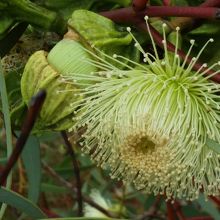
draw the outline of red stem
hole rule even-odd
[[[134,10],[132,9],[134,8],[128,7],[127,8],[123,8],[109,11],[100,12],[100,14],[114,21],[115,22],[123,23],[124,22],[128,23],[130,22],[135,23],[133,22],[138,22],[139,20],[139,19],[136,14]]]
[[[133,0],[132,2],[132,6],[134,11],[140,11],[145,9],[146,7],[146,3],[147,5],[148,0]]]
[[[174,208],[177,216],[179,220],[186,220],[186,218],[183,213],[181,207],[180,203],[177,201],[175,201],[175,203],[173,205]]]
[[[166,201],[167,211],[167,219],[170,220],[175,220],[175,217],[173,208],[170,201],[168,201],[167,203]]]
[[[32,98],[28,111],[27,115],[21,129],[21,133],[16,142],[15,148],[13,149],[12,153],[7,162],[4,169],[0,175],[0,186],[2,186],[5,182],[11,170],[15,164],[19,157],[22,151],[29,136],[37,118],[38,114],[39,114],[46,97],[46,91],[42,90],[41,90]]]
[[[219,8],[211,7],[202,7],[204,8],[198,7],[194,7],[166,6],[149,6],[148,8],[141,12],[139,12],[138,11],[137,16],[145,17],[143,16],[147,15],[151,17],[164,17],[168,16],[183,17],[202,18],[214,19],[218,17],[219,15],[220,10]]]
[[[143,10],[138,12],[138,11],[135,12],[132,7],[123,8],[110,11],[101,12],[100,14],[109,18],[117,22],[126,22],[133,21],[139,18],[143,19],[143,17],[147,15],[151,17],[164,17],[169,16],[182,17],[203,18],[214,19],[219,18],[220,10],[219,8],[213,7],[196,7],[164,6],[150,6]]]
[[[77,161],[75,152],[69,140],[66,132],[64,131],[62,131],[61,134],[67,147],[67,148],[72,160],[74,171],[76,180],[77,194],[78,212],[78,217],[84,216],[83,215],[83,205],[82,188],[80,173],[80,170],[78,161]]]
[[[218,206],[219,209],[220,207],[220,199],[219,198],[214,196],[210,196],[209,198]]]

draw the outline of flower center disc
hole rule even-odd
[[[147,137],[142,137],[139,142],[137,142],[135,147],[138,148],[139,148],[144,151],[148,151],[149,150],[153,151],[155,148],[156,144]]]

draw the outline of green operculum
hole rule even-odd
[[[90,54],[83,48],[82,44],[77,41],[69,39],[63,39],[55,45],[55,46],[49,53],[47,58],[50,65],[63,76],[72,76],[75,74],[73,73],[82,74],[88,74],[92,72],[96,71],[96,67],[89,62]]]
[[[126,182],[133,183],[137,189],[142,189],[149,193],[166,194],[167,198],[185,198],[191,200],[198,198],[199,193],[202,188],[206,195],[219,195],[220,181],[220,164],[219,155],[206,146],[206,139],[210,138],[220,143],[220,132],[219,128],[220,116],[220,97],[215,93],[220,92],[220,86],[209,80],[210,76],[205,76],[208,70],[219,65],[219,62],[207,68],[205,63],[196,73],[192,69],[205,47],[214,40],[209,40],[196,57],[192,59],[191,63],[185,64],[194,44],[193,39],[185,60],[181,61],[177,53],[179,28],[177,28],[176,47],[174,56],[170,59],[167,48],[166,37],[164,33],[164,59],[160,60],[155,44],[151,35],[154,54],[146,53],[135,38],[135,46],[143,53],[145,65],[136,63],[136,69],[132,67],[134,62],[120,55],[115,55],[111,58],[120,63],[126,60],[127,70],[120,70],[100,58],[100,69],[99,74],[91,75],[87,78],[92,84],[81,91],[85,98],[82,103],[76,102],[72,104],[78,105],[80,114],[71,130],[86,126],[86,131],[82,137],[81,143],[85,152],[89,153],[98,164],[111,170],[112,177],[122,179]],[[80,79],[86,76],[76,74],[73,78],[80,84]],[[213,75],[219,73],[218,69]],[[166,24],[163,28],[165,33]],[[95,84],[91,82],[100,82]]]
[[[22,94],[24,101],[28,104],[32,96],[36,94],[41,89],[45,89],[47,93],[47,96],[38,121],[36,127],[38,129],[44,129],[61,130],[68,129],[72,124],[72,118],[74,115],[75,107],[69,104],[73,102],[82,100],[82,96],[79,92],[79,86],[74,83],[64,83],[63,76],[68,76],[76,74],[86,74],[96,70],[96,68],[87,61],[89,55],[79,42],[69,39],[63,39],[48,53],[44,51],[37,51],[31,56],[26,65],[22,76],[21,85]],[[87,82],[82,79],[81,84],[85,84]]]

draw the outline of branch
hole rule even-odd
[[[159,220],[160,219],[164,219],[163,217],[158,215],[157,213],[160,207],[161,203],[161,199],[162,199],[161,195],[157,195],[156,199],[155,199],[153,204],[152,205],[149,209],[149,210],[145,212],[141,215],[136,217],[135,219],[140,220],[145,220],[147,218],[155,218]]]
[[[73,192],[74,192],[74,195],[77,191],[77,190],[71,183],[67,181],[59,175],[56,172],[56,171],[49,166],[44,162],[43,163],[43,167],[51,176],[57,180],[62,184],[68,189]],[[88,204],[91,206],[95,208],[101,212],[105,215],[111,218],[113,218],[118,217],[115,214],[105,209],[88,197],[83,195],[82,196],[83,200]]]
[[[73,167],[74,167],[74,171],[76,179],[77,193],[78,211],[78,216],[83,216],[83,204],[81,188],[82,188],[81,184],[80,171],[78,162],[76,158],[76,156],[71,144],[68,139],[68,137],[65,131],[62,131],[61,134],[67,147],[69,153],[72,159]]]
[[[137,12],[137,16],[143,17],[146,15],[150,16],[151,17],[164,17],[168,16],[181,17],[202,18],[213,19],[219,19],[220,17],[220,9],[215,7],[190,7],[184,6],[186,7],[178,6],[149,6],[148,8],[143,11],[139,12]]]
[[[200,24],[199,20],[197,18],[196,20],[192,18],[186,17],[181,17],[177,18],[170,22],[170,24],[174,27],[175,27],[179,26],[182,30],[186,28],[189,30],[192,29],[193,26],[197,26],[197,28]],[[204,7],[219,7],[220,5],[220,1],[218,0],[206,0],[205,2],[198,6],[199,8],[200,9]]]
[[[175,220],[176,218],[175,217],[173,208],[170,201],[168,201],[166,202],[167,210],[167,219],[170,220]]]
[[[24,122],[21,129],[21,133],[17,140],[15,147],[5,167],[0,176],[0,186],[2,186],[6,180],[11,170],[15,164],[24,147],[27,140],[33,127],[37,117],[40,111],[44,101],[46,97],[46,92],[43,90],[37,94],[37,95],[32,98],[28,112]]]
[[[196,7],[168,6],[148,6],[145,10],[137,11],[136,12],[130,7],[113,10],[109,11],[101,12],[100,14],[109,18],[110,19],[114,20],[116,22],[131,22],[137,19],[138,18],[143,19],[146,15],[150,17],[165,17],[169,16],[180,17],[203,18],[210,19],[219,19],[220,17],[220,8],[212,7]]]
[[[175,212],[179,220],[186,220],[186,218],[183,213],[182,210],[181,204],[177,201],[175,201],[173,205]]]

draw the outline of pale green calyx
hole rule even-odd
[[[121,70],[96,55],[93,57],[99,59],[99,63],[91,61],[102,70],[88,77],[77,73],[73,78],[79,87],[82,79],[86,77],[92,82],[99,82],[81,90],[86,97],[83,102],[73,102],[73,106],[78,105],[81,114],[75,119],[76,123],[71,130],[75,130],[82,126],[88,128],[80,141],[85,152],[89,153],[98,164],[106,168],[110,168],[112,177],[122,179],[135,185],[137,189],[156,194],[160,193],[166,195],[167,199],[182,198],[192,200],[197,199],[201,188],[205,195],[219,195],[220,183],[220,155],[210,149],[206,144],[207,137],[220,142],[220,98],[217,94],[220,90],[220,85],[209,80],[210,76],[206,76],[207,71],[215,67],[219,67],[219,62],[209,67],[205,64],[196,72],[191,70],[205,48],[213,39],[208,40],[197,56],[193,58],[189,65],[185,63],[194,45],[193,39],[185,60],[181,61],[177,52],[179,27],[176,31],[176,48],[174,56],[170,59],[167,48],[167,42],[165,33],[166,23],[163,27],[164,38],[162,42],[164,46],[164,59],[160,60],[153,38],[150,34],[155,55],[145,52],[135,38],[135,46],[143,53],[145,65],[135,63],[130,60],[125,66],[128,70]],[[123,60],[129,61],[125,57],[118,55],[112,57],[106,56],[123,65]],[[137,65],[137,69],[132,68],[133,63]],[[220,72],[219,68],[212,76]],[[150,33],[148,22],[146,22],[149,33]],[[130,27],[128,31],[132,35]]]

